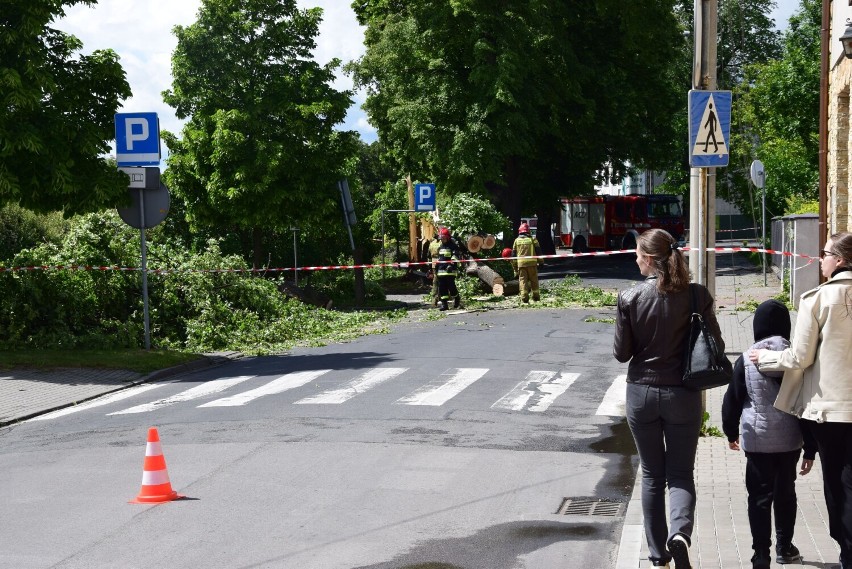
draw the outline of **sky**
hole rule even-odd
[[[78,37],[84,44],[84,52],[89,53],[97,49],[113,49],[118,53],[133,94],[123,105],[119,112],[157,112],[162,130],[179,133],[182,125],[171,108],[162,101],[161,93],[171,87],[171,55],[177,43],[171,29],[176,25],[191,25],[194,21],[202,0],[99,0],[95,6],[76,5],[66,10],[66,17],[54,23],[55,27]],[[297,0],[301,8],[318,6],[325,10],[314,56],[322,64],[339,57],[344,64],[363,55],[363,29],[358,25],[349,0]],[[358,131],[363,141],[370,142],[376,140],[376,131],[368,122],[361,106],[365,97],[364,92],[357,92],[345,122],[339,128]],[[784,29],[789,17],[799,5],[799,0],[777,0],[778,7],[771,14],[779,29]],[[340,90],[352,89],[352,81],[339,71],[334,87]]]
[[[112,49],[118,53],[133,95],[117,112],[157,112],[161,128],[179,134],[183,123],[175,117],[174,110],[163,102],[161,93],[171,87],[171,57],[178,41],[171,31],[175,25],[188,26],[195,22],[201,0],[100,0],[92,7],[79,5],[66,9],[66,17],[54,22],[53,27],[72,34],[84,43],[83,53],[89,53],[98,49]],[[322,64],[339,57],[343,64],[364,54],[363,29],[358,24],[349,0],[298,0],[297,4],[302,8],[320,6],[324,11],[314,56]],[[365,97],[363,91],[355,94],[353,104],[341,129],[358,131],[363,141],[370,142],[376,139],[375,129],[367,122],[365,114],[360,107]],[[352,81],[340,71],[333,86],[340,90],[352,89]]]

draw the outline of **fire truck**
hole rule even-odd
[[[631,194],[620,196],[603,196],[561,198],[561,216],[558,246],[572,249],[574,253],[598,249],[606,250],[635,249],[638,235],[651,228],[661,228],[672,234],[678,241],[682,240],[684,233],[684,217],[678,196],[667,194]]]

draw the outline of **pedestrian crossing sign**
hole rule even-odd
[[[690,167],[710,167],[727,166],[729,161],[729,148],[732,98],[731,91],[716,91],[690,90],[688,99],[689,115],[689,133]]]

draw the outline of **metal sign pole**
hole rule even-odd
[[[383,209],[381,213],[381,230],[382,234],[381,239],[382,261],[382,281],[386,280],[385,279],[385,266],[386,262],[385,253],[385,227],[384,220],[385,210]]]
[[[140,229],[142,285],[143,303],[144,337],[145,350],[150,350],[149,300],[148,295],[146,242],[145,227],[145,210],[144,189],[139,188],[140,202]]]

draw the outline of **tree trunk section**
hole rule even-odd
[[[466,274],[477,277],[484,283],[491,288],[492,294],[496,296],[504,296],[504,280],[496,271],[485,265],[481,265],[475,262],[470,262],[466,270]]]
[[[261,229],[258,227],[253,227],[252,231],[253,249],[253,268],[256,270],[260,269],[262,264],[262,253],[261,249],[262,245],[262,238]]]

